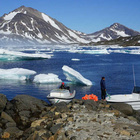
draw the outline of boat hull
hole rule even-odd
[[[109,103],[125,103],[131,105],[134,110],[140,110],[140,98],[139,98],[134,94],[128,94],[124,95],[113,95],[106,98],[106,101]]]
[[[69,95],[64,96],[60,95],[62,96],[51,96],[51,94],[48,95],[47,98],[51,104],[53,104],[63,102],[69,103],[75,96],[76,93],[74,89],[73,93],[69,93]],[[59,93],[58,92],[58,94],[59,94]]]

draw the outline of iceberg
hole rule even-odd
[[[26,60],[41,59],[47,59],[51,58],[52,55],[48,55],[44,53],[36,53],[32,54],[30,53],[26,53],[15,51],[11,51],[3,49],[0,49],[0,60],[14,60],[18,59],[22,60]]]
[[[25,69],[21,68],[13,68],[11,69],[0,69],[0,79],[4,79],[15,80],[26,80],[30,78],[30,76],[36,74],[36,72],[32,70]]]
[[[40,74],[35,76],[33,82],[38,83],[58,83],[62,82],[61,79],[59,79],[57,75],[52,73],[47,73],[49,74]]]
[[[66,79],[69,81],[71,81],[75,83],[79,83],[85,85],[92,85],[92,82],[89,80],[83,77],[80,73],[69,67],[65,65],[62,67],[62,71],[63,70],[65,77],[66,75]]]

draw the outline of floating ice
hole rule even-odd
[[[50,74],[40,74],[35,76],[33,81],[36,83],[57,83],[62,82],[61,79],[58,78],[58,76],[52,73],[48,73]]]
[[[36,53],[35,54],[27,53],[19,52],[15,51],[11,51],[3,49],[0,49],[0,59],[3,60],[3,59],[8,60],[22,59],[26,60],[39,59],[44,59],[51,58],[52,55],[43,54],[42,52],[42,54]]]
[[[78,50],[71,50],[68,52],[78,53],[91,54],[109,54],[108,50],[104,49],[94,50],[86,50],[82,49],[84,50],[80,49],[81,50],[76,49]]]
[[[92,85],[92,82],[89,80],[83,77],[80,73],[69,67],[65,65],[62,67],[63,72],[64,70],[64,74],[66,77],[66,79],[75,83],[78,83],[86,85]]]
[[[80,59],[72,58],[74,59],[70,59],[73,61],[80,61]]]
[[[36,74],[36,72],[32,70],[25,69],[21,68],[13,68],[11,69],[0,69],[0,79],[7,79],[11,80],[9,79],[14,80],[25,80],[30,78],[30,76]]]

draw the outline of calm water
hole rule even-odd
[[[110,94],[126,94],[131,93],[134,83],[133,78],[133,74],[132,65],[134,65],[135,70],[136,84],[140,86],[140,55],[125,54],[121,53],[101,54],[102,55],[88,54],[73,53],[65,52],[54,52],[53,54],[54,56],[50,59],[39,60],[21,61],[0,61],[0,68],[6,69],[11,68],[24,68],[36,71],[38,75],[39,74],[43,73],[44,74],[53,73],[58,75],[60,79],[61,79],[65,82],[70,86],[72,90],[75,89],[77,93],[76,94],[76,98],[80,99],[82,97],[86,94],[92,94],[90,93],[96,94],[99,98],[100,100],[100,80],[102,76],[106,76],[106,80],[107,92]],[[47,101],[46,97],[52,89],[56,88],[60,85],[58,84],[36,84],[30,81],[24,82],[22,81],[0,80],[0,92],[6,95],[9,100],[19,94],[27,94],[38,98]],[[73,85],[66,81],[66,79],[63,73],[62,68],[63,65],[67,65],[71,67],[79,72],[86,78],[92,81],[93,82],[93,86],[91,86]],[[73,58],[80,59],[80,61],[74,61],[70,60]],[[32,81],[33,77],[31,77]]]

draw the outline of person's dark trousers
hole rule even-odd
[[[106,91],[102,89],[101,90],[101,99],[105,99],[106,97]]]

